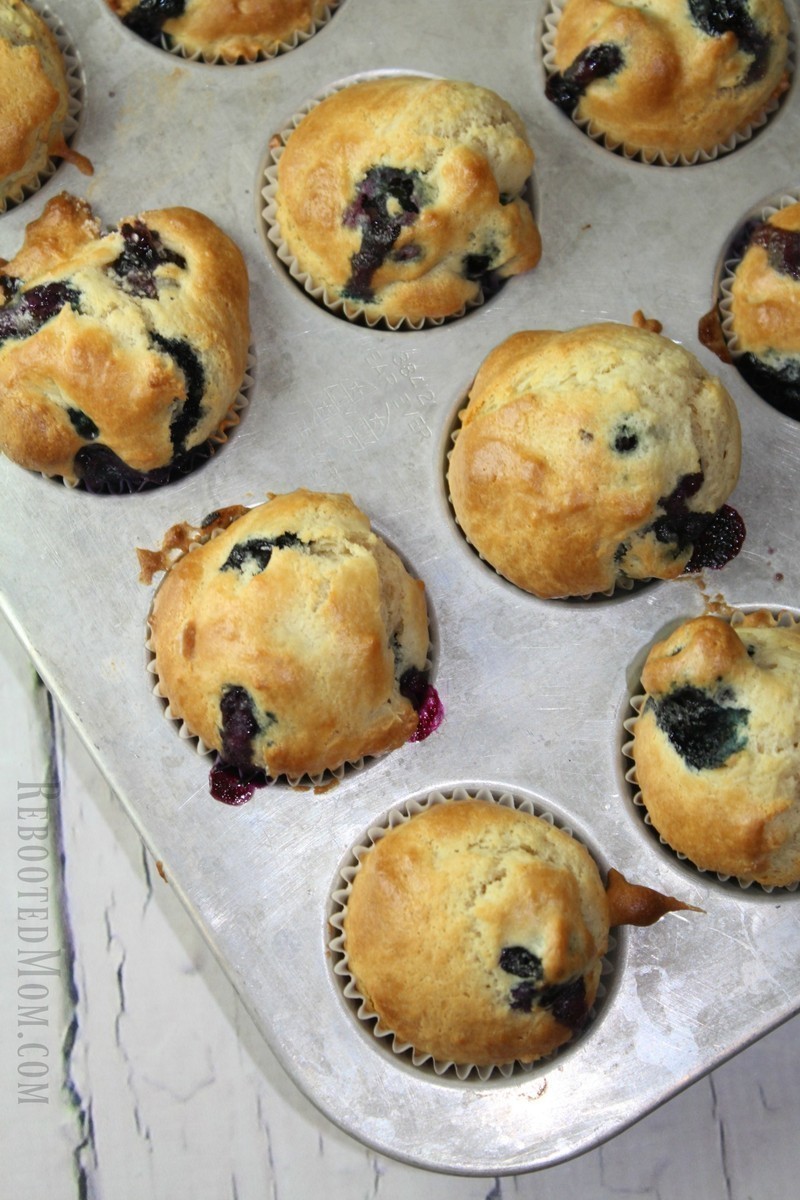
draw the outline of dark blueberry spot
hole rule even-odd
[[[409,667],[399,679],[399,690],[402,696],[409,700],[417,712],[424,702],[428,686],[428,674],[413,667]]]
[[[294,533],[286,532],[275,538],[256,538],[235,544],[228,557],[219,569],[222,571],[235,569],[241,571],[244,567],[254,563],[258,572],[264,571],[270,560],[274,548],[280,549],[305,545]]]
[[[184,376],[186,384],[186,397],[181,408],[174,415],[170,425],[170,438],[177,454],[184,450],[186,440],[201,418],[205,381],[204,371],[201,362],[188,342],[181,339],[169,339],[157,333],[151,333],[151,339],[158,348],[171,357]]]
[[[131,223],[123,223],[120,231],[126,246],[109,268],[119,277],[125,290],[137,297],[156,298],[158,294],[155,273],[157,267],[166,263],[172,263],[184,270],[187,261],[180,255],[163,246],[157,232],[149,229],[145,224],[138,220]]]
[[[678,550],[682,550],[697,541],[715,514],[693,512],[687,508],[687,500],[699,490],[703,484],[704,476],[701,471],[683,476],[676,487],[670,495],[659,499],[658,504],[664,511],[664,516],[657,518],[652,527],[657,540],[664,543],[676,543]]]
[[[218,759],[211,768],[209,775],[209,790],[214,799],[231,806],[239,806],[249,801],[257,788],[267,786],[270,781],[263,771],[237,767]]]
[[[185,0],[141,0],[123,19],[124,25],[139,36],[151,42],[158,43],[163,24],[168,20],[182,15],[185,8]]]
[[[510,946],[502,948],[499,960],[500,967],[505,971],[511,974],[540,983],[543,978],[543,967],[540,958],[522,946]]]
[[[583,977],[579,976],[576,980],[548,988],[541,993],[540,1004],[544,1007],[549,1008],[554,1018],[575,1032],[582,1028],[588,1014],[585,986]]]
[[[105,493],[120,494],[135,492],[161,486],[176,478],[189,473],[209,458],[212,452],[210,443],[206,442],[181,455],[176,456],[171,463],[163,467],[143,472],[129,466],[107,446],[101,443],[81,446],[74,459],[74,466],[82,485],[87,491],[97,494]]]
[[[11,276],[4,274],[0,274],[0,297],[3,303],[7,302],[20,290],[22,282],[18,277]]]
[[[800,231],[784,229],[764,221],[756,227],[751,239],[752,244],[766,249],[769,265],[777,272],[788,275],[795,280],[800,280]]]
[[[715,697],[692,685],[675,689],[659,700],[649,697],[645,708],[652,708],[657,725],[665,733],[673,747],[689,766],[697,770],[720,768],[730,757],[747,744],[746,728],[750,710],[720,703],[720,699],[735,699],[729,688]]]
[[[744,522],[739,513],[729,505],[723,505],[719,511],[713,515],[706,526],[694,542],[692,555],[685,569],[688,573],[695,573],[705,569],[720,569],[737,556],[744,542],[746,534]]]
[[[0,343],[9,338],[25,338],[33,334],[60,311],[67,303],[77,312],[80,304],[80,293],[74,288],[63,282],[53,282],[35,286],[24,292],[15,292],[9,304],[0,310]]]
[[[540,992],[538,984],[533,980],[525,980],[512,988],[510,992],[509,1007],[515,1011],[530,1013],[534,1003],[538,999]]]
[[[418,742],[426,739],[440,726],[444,717],[444,707],[437,691],[428,681],[428,674],[413,667],[406,670],[401,677],[398,685],[401,695],[408,699],[418,714],[418,726],[408,741]],[[397,648],[394,655],[397,657]]]
[[[409,243],[390,254],[393,262],[403,262],[414,261],[420,258],[423,253],[422,247],[415,243]]]
[[[220,510],[214,510],[206,515],[201,522],[200,528],[204,529],[213,524],[220,516]]]
[[[770,38],[760,31],[749,12],[747,0],[689,0],[689,7],[694,22],[709,36],[718,37],[729,31],[734,33],[743,52],[754,57],[742,84],[752,84],[763,78],[767,67],[770,45]]]
[[[70,406],[67,411],[70,421],[78,435],[88,441],[92,441],[97,438],[99,434],[99,430],[97,426],[85,413],[78,409]]]
[[[606,78],[614,74],[624,64],[624,58],[620,47],[613,43],[599,43],[585,48],[562,74],[558,72],[549,77],[545,90],[546,97],[566,113],[571,114],[588,86],[596,80]]]
[[[507,193],[500,193],[499,197],[499,201],[502,206],[505,206],[512,202],[516,198],[512,195]]]
[[[756,647],[751,643],[746,645],[746,649],[747,653],[750,658],[754,658],[756,654]]]
[[[774,367],[748,352],[736,359],[736,366],[741,375],[757,394],[775,409],[796,420],[800,420],[800,363],[786,363]]]
[[[613,446],[614,450],[619,453],[628,453],[636,449],[639,443],[638,435],[627,426],[623,424],[616,432],[614,439]]]
[[[255,714],[253,702],[248,690],[238,685],[228,685],[224,688],[220,701],[220,730],[222,741],[222,757],[228,765],[249,766],[252,761],[252,740],[260,732],[260,726]]]
[[[359,229],[361,233],[361,247],[351,258],[351,273],[343,292],[346,297],[361,301],[373,300],[372,278],[389,254],[402,229],[415,221],[425,200],[419,174],[388,166],[378,166],[370,169],[358,185],[355,199],[345,212],[343,222],[345,226]]]
[[[497,255],[496,247],[492,247],[490,252],[482,254],[472,254],[465,256],[462,260],[462,272],[465,277],[470,280],[478,280],[490,269]]]

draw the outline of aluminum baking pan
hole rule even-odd
[[[793,87],[778,114],[749,144],[711,164],[673,169],[630,162],[592,143],[544,98],[540,43],[544,4],[522,0],[344,1],[328,25],[300,47],[267,62],[231,68],[186,62],[143,43],[122,28],[101,0],[59,0],[58,11],[78,50],[86,85],[76,145],[96,166],[91,180],[63,165],[38,193],[0,217],[0,253],[9,258],[46,199],[65,187],[90,200],[104,223],[143,209],[187,203],[204,210],[238,241],[247,257],[252,286],[254,383],[241,425],[211,462],[180,482],[134,496],[93,497],[0,461],[2,604],[48,684],[85,739],[146,842],[225,966],[274,1051],[300,1089],[341,1127],[374,1148],[414,1164],[452,1172],[496,1174],[526,1171],[568,1158],[611,1136],[795,1012],[800,1005],[800,893],[743,890],[692,870],[664,849],[641,822],[625,779],[624,722],[646,649],[672,622],[701,612],[706,599],[697,579],[655,584],[599,602],[542,602],[511,587],[476,558],[453,524],[442,471],[454,416],[484,355],[514,330],[629,319],[639,308],[722,377],[741,409],[744,444],[742,475],[732,501],[748,525],[744,550],[725,570],[705,577],[705,593],[738,605],[798,610],[800,599],[797,505],[800,425],[773,411],[697,341],[697,320],[711,306],[721,255],[742,214],[768,196],[795,188],[800,96]],[[156,547],[171,524],[299,486],[349,492],[427,585],[436,639],[435,682],[447,712],[436,734],[346,776],[322,793],[275,785],[234,810],[208,796],[208,762],[165,718],[146,669],[145,622],[153,591],[139,582],[135,547]],[[620,936],[599,1015],[575,1046],[534,1070],[484,1082],[436,1076],[392,1055],[352,1016],[326,952],[331,891],[352,844],[392,805],[455,785],[521,794],[574,828],[602,862],[702,908]],[[545,249],[540,265],[462,320],[417,333],[396,333],[350,324],[317,307],[287,276],[262,234],[259,193],[268,141],[310,97],[354,75],[388,68],[469,79],[502,93],[523,116],[537,155],[533,191]]]

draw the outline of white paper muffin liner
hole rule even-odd
[[[784,192],[766,201],[761,209],[747,219],[732,240],[730,248],[730,255],[726,257],[722,265],[719,284],[718,303],[719,318],[725,345],[734,363],[747,351],[740,346],[734,327],[732,308],[732,290],[736,272],[749,246],[749,233],[754,224],[766,221],[776,213],[787,207],[800,202],[800,191],[794,193]],[[769,365],[779,368],[783,363],[791,360],[776,355],[767,360]]]
[[[306,42],[316,33],[330,22],[336,10],[345,0],[329,0],[317,17],[312,18],[311,24],[308,29],[294,31],[288,38],[274,42],[271,46],[265,49],[261,48],[235,57],[203,51],[190,52],[180,45],[174,44],[168,36],[162,33],[157,42],[151,42],[157,48],[185,61],[198,62],[213,66],[239,66],[272,60],[280,55],[290,52]]]
[[[762,113],[711,150],[699,150],[690,156],[682,155],[671,155],[638,147],[618,140],[605,133],[591,119],[580,119],[573,114],[569,118],[583,133],[596,143],[628,160],[656,166],[690,166],[711,162],[732,152],[748,141],[767,124],[782,105],[784,93],[771,101]],[[548,9],[544,17],[542,39],[543,63],[548,78],[557,71],[555,56],[555,37],[559,21],[567,0],[549,0]],[[788,41],[787,73],[790,80],[794,73],[794,34],[791,26]]]
[[[67,110],[62,129],[64,139],[69,147],[78,128],[84,95],[84,79],[81,63],[69,33],[61,21],[47,5],[38,0],[25,0],[30,8],[43,19],[56,39],[65,67],[68,92]],[[49,159],[44,169],[32,180],[11,190],[4,198],[0,198],[0,214],[16,206],[41,189],[45,182],[50,179],[63,160],[57,155]]]
[[[148,613],[145,630],[146,670],[152,677],[151,693],[161,701],[162,717],[176,727],[180,739],[192,743],[198,756],[211,760],[218,756],[218,752],[193,731],[184,719],[172,710],[167,693],[163,690],[157,668],[151,619],[155,598],[155,592]],[[312,774],[265,776],[265,787],[281,784],[300,790],[311,788],[323,791],[335,786],[351,773],[359,772],[372,763],[380,761],[393,751],[387,751],[346,761],[334,768],[326,768],[323,772]],[[206,534],[201,527],[192,527],[196,534],[184,549],[176,547],[170,555],[164,570],[164,574],[184,556],[224,532],[230,526],[219,526]],[[429,611],[429,648],[424,670],[429,673],[433,672],[437,654],[437,641],[433,622]],[[394,547],[390,547],[402,560],[408,570],[408,564]]]
[[[461,536],[479,560],[483,563],[500,579],[523,594],[544,603],[596,602],[636,591],[654,582],[653,578],[639,579],[619,578],[610,589],[587,594],[576,594],[550,598],[538,597],[507,578],[484,556],[470,540],[458,520],[454,503],[450,494],[448,479],[449,465],[453,447],[459,435],[462,418],[468,400],[466,396],[459,409],[450,436],[451,447],[447,452],[444,467],[444,482],[447,499],[452,518]]]
[[[800,881],[784,886],[763,885],[754,880],[741,879],[727,874],[699,867],[685,854],[674,849],[660,834],[653,823],[647,810],[638,782],[635,763],[634,749],[635,741],[633,737],[621,746],[623,756],[634,764],[626,770],[624,777],[631,790],[631,799],[643,823],[657,837],[660,844],[672,857],[689,866],[700,874],[744,891],[751,889],[755,892],[769,894],[774,893],[795,892],[800,885]],[[630,696],[629,705],[634,715],[622,721],[625,733],[633,735],[643,707],[647,698],[642,692]],[[773,624],[791,628],[800,627],[800,620],[786,609],[777,610],[767,609],[773,620]],[[725,618],[734,626],[741,624],[747,612],[761,611],[755,608],[750,610],[734,609]]]
[[[445,317],[411,320],[404,318],[394,321],[384,316],[367,313],[360,306],[329,292],[325,286],[316,284],[311,275],[302,269],[282,238],[278,221],[276,200],[279,162],[289,137],[309,112],[327,97],[364,80],[408,75],[426,78],[439,78],[431,73],[399,69],[391,71],[364,72],[334,84],[308,101],[290,120],[284,128],[272,136],[259,173],[259,180],[264,180],[260,194],[264,202],[258,209],[264,235],[274,248],[277,257],[295,283],[312,299],[331,313],[352,323],[396,331],[418,331],[451,323],[484,304],[488,298],[481,287],[474,297],[457,311]],[[531,179],[523,194],[530,203]]]
[[[481,1083],[496,1077],[508,1078],[523,1074],[528,1075],[553,1061],[586,1037],[596,1019],[608,993],[607,982],[614,969],[614,953],[617,944],[612,933],[609,937],[608,949],[601,963],[601,976],[595,1000],[581,1031],[556,1051],[531,1063],[516,1062],[489,1066],[456,1063],[440,1060],[402,1040],[389,1028],[384,1025],[359,990],[349,968],[344,922],[353,880],[360,867],[361,859],[386,833],[434,805],[475,799],[494,803],[539,817],[572,837],[576,836],[569,826],[557,820],[552,813],[527,798],[505,791],[483,787],[456,787],[446,792],[435,790],[420,798],[412,798],[393,808],[365,831],[362,839],[351,848],[349,862],[342,867],[331,895],[329,923],[333,931],[327,944],[331,954],[332,969],[348,1007],[379,1044],[389,1048],[397,1058],[409,1060],[414,1067],[431,1071],[437,1076],[454,1075],[460,1080]]]
[[[254,384],[252,373],[255,363],[253,348],[249,351],[245,373],[240,384],[238,392],[216,430],[211,433],[205,441],[188,452],[188,455],[205,453],[201,461],[184,473],[177,469],[174,479],[183,478],[205,464],[211,458],[227,443],[230,434],[240,423],[242,413],[249,403],[249,395]],[[42,477],[52,482],[59,482],[69,489],[80,489],[89,491],[94,495],[102,496],[135,493],[141,490],[155,490],[156,487],[167,486],[173,479],[159,485],[143,484],[141,488],[112,490],[89,489],[84,487],[82,479],[70,480],[62,476],[49,476],[42,473]]]

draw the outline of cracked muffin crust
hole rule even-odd
[[[633,728],[632,756],[643,803],[656,830],[667,843],[701,869],[768,886],[785,886],[800,881],[800,627],[777,625],[769,614],[762,611],[748,614],[738,626],[712,615],[689,620],[651,649],[641,676],[646,699]]]
[[[316,287],[325,289],[326,302],[344,301],[347,311],[395,322],[434,320],[453,315],[480,298],[483,288],[536,266],[541,252],[539,233],[523,191],[534,161],[521,119],[507,103],[491,91],[469,83],[412,76],[396,76],[360,81],[328,96],[306,114],[288,138],[277,165],[276,218],[282,242]]]
[[[69,91],[66,69],[58,43],[45,21],[21,0],[0,0],[0,209],[9,198],[21,196],[23,188],[34,185],[53,157],[70,159],[86,173],[91,173],[91,166],[83,156],[73,153],[65,143],[64,124],[68,113]]]
[[[188,57],[199,54],[206,58],[232,62],[242,59],[251,61],[260,56],[273,56],[281,44],[290,43],[296,35],[312,33],[317,23],[325,20],[329,11],[337,6],[339,0],[107,0],[109,7],[132,32],[157,45],[164,39],[169,47],[177,47]]]
[[[546,95],[579,121],[591,121],[590,134],[602,135],[630,151],[664,155],[670,161],[712,151],[758,118],[787,85],[789,21],[781,0],[668,0],[566,0],[554,36],[554,58],[557,69],[547,82]]]
[[[652,331],[608,322],[562,331],[524,331],[511,336],[488,355],[475,378],[450,457],[448,480],[455,516],[470,544],[505,578],[542,599],[607,592],[625,580],[675,577],[689,567],[720,566],[738,551],[744,536],[732,510],[722,508],[739,476],[741,434],[735,405],[718,379],[709,376],[691,352]]]
[[[49,201],[40,217],[28,225],[22,250],[10,261],[0,265],[0,449],[21,466],[98,490],[123,484],[132,488],[165,481],[220,427],[242,384],[249,346],[248,279],[243,257],[237,246],[208,218],[195,210],[179,207],[150,211],[121,221],[117,229],[104,234],[88,203],[63,192]]]
[[[268,777],[316,775],[399,747],[416,733],[419,715],[410,698],[427,669],[429,638],[424,585],[410,575],[397,555],[371,530],[369,521],[348,496],[300,490],[272,498],[240,516],[222,533],[186,554],[171,567],[156,593],[150,622],[156,674],[171,711],[230,767],[265,771]]]

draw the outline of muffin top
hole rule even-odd
[[[647,699],[634,726],[633,754],[642,800],[657,831],[673,849],[687,856],[699,868],[774,887],[800,881],[800,627],[777,625],[769,614],[762,611],[746,615],[739,626],[712,615],[689,620],[651,649],[641,676]]]
[[[151,616],[152,645],[161,694],[169,700],[169,710],[229,766],[264,770],[270,777],[314,775],[399,747],[416,732],[419,717],[408,695],[426,670],[429,641],[424,585],[409,574],[396,554],[371,530],[368,519],[348,497],[300,490],[272,498],[240,516],[222,533],[180,558],[169,570],[157,592]]]
[[[25,185],[33,182],[46,167],[51,157],[66,152],[63,129],[68,107],[68,88],[65,65],[55,37],[43,19],[20,0],[0,0],[0,206],[9,196],[18,194]]]
[[[290,134],[277,166],[276,213],[281,239],[315,286],[325,289],[326,302],[345,301],[349,310],[394,322],[443,318],[457,313],[480,297],[485,284],[535,267],[540,255],[540,238],[529,206],[521,194],[534,162],[522,122],[512,108],[495,93],[469,83],[412,76],[394,76],[358,82],[329,96],[313,108]]]
[[[590,131],[634,151],[660,154],[671,161],[714,149],[762,115],[767,106],[786,86],[789,23],[782,0],[729,0],[723,5],[704,0],[566,0],[555,34],[554,55],[557,72],[547,83],[547,97],[581,121],[591,121]]]
[[[311,32],[314,23],[326,16],[326,10],[336,7],[338,0],[208,0],[162,0],[156,3],[151,0],[106,0],[109,6],[133,32],[153,43],[160,44],[162,35],[170,46],[177,46],[188,56],[199,54],[209,59],[232,61],[242,58],[251,60],[260,55],[272,55],[281,43],[290,43],[295,34]]]
[[[117,229],[104,234],[87,203],[63,192],[49,201],[40,217],[27,226],[23,247],[0,273],[0,448],[23,467],[100,488],[112,478],[158,482],[160,469],[169,468],[216,431],[236,396],[244,374],[249,340],[248,279],[243,257],[237,246],[208,217],[184,206],[150,211],[120,221]]]
[[[765,221],[757,223],[750,233],[747,247],[735,272],[731,289],[731,310],[737,349],[777,361],[787,356],[796,357],[800,352],[800,203],[794,203],[776,212]]]
[[[674,578],[686,568],[696,547],[737,481],[740,462],[740,427],[734,403],[717,378],[709,376],[690,351],[648,330],[608,322],[565,331],[526,331],[511,336],[487,356],[473,384],[450,458],[448,480],[456,519],[477,552],[510,581],[543,599],[606,592],[625,579]]]
[[[388,831],[363,856],[352,883],[343,923],[348,967],[369,1011],[377,1015],[384,1030],[440,1062],[484,1066],[533,1061],[556,1050],[581,1028],[594,1001],[609,933],[609,908],[598,868],[586,849],[567,834],[538,817],[485,800],[460,800],[434,804]]]

